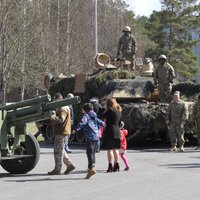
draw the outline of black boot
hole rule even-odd
[[[113,171],[112,164],[113,163],[109,163],[108,167],[107,172],[112,172]]]
[[[120,166],[119,168],[119,163],[115,163],[113,168],[113,172],[119,172]]]

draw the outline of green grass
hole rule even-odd
[[[38,130],[38,129],[33,121],[32,123],[28,123],[26,128],[27,132],[32,134],[33,136]],[[44,141],[44,139],[42,135],[39,135],[37,139],[39,142]]]
[[[38,129],[33,121],[32,123],[28,123],[26,128],[27,132],[33,134],[34,135],[38,130]]]

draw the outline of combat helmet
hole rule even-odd
[[[68,93],[67,96],[67,98],[73,98],[75,96],[71,93]]]
[[[123,28],[123,32],[131,32],[131,28],[128,26],[126,26]]]
[[[167,59],[166,55],[163,54],[159,56],[158,60],[162,59],[167,60]]]

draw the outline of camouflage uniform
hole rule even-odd
[[[193,111],[194,120],[196,121],[197,127],[197,135],[198,143],[198,147],[200,147],[200,100],[196,102],[194,106]]]
[[[65,150],[64,152],[64,145],[66,141],[66,135],[55,135],[54,146],[54,155],[55,165],[55,169],[56,171],[60,171],[62,168],[62,159],[64,163],[67,167],[73,165],[72,161],[71,160],[66,152]]]
[[[158,87],[160,98],[161,101],[164,102],[167,100],[169,100],[171,95],[170,95],[172,87],[171,83],[173,82],[173,78],[175,77],[175,73],[173,68],[169,63],[165,62],[164,65],[159,65],[156,69],[154,73],[154,79],[156,86],[158,83]]]
[[[173,101],[171,101],[168,107],[166,115],[166,121],[169,126],[169,131],[170,139],[172,147],[175,147],[176,149],[177,141],[178,140],[180,147],[184,147],[183,146],[185,142],[184,137],[184,124],[185,124],[188,117],[188,109],[184,101],[180,100],[177,102]]]
[[[54,154],[55,166],[54,170],[48,173],[50,175],[57,175],[61,174],[62,164],[62,159],[67,168],[66,172],[65,170],[65,175],[74,169],[75,169],[75,167],[72,162],[68,155],[64,149],[64,145],[65,145],[67,135],[71,133],[71,124],[70,113],[67,107],[63,107],[56,110],[56,114],[57,118],[54,121],[55,140],[54,141]]]
[[[133,62],[136,51],[137,46],[136,45],[136,40],[134,36],[133,35],[125,36],[127,35],[122,35],[119,40],[118,44],[117,55],[119,56],[121,52],[122,58],[124,58],[128,60]]]

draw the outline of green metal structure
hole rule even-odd
[[[70,105],[76,104],[80,103],[80,98],[77,96],[69,99],[65,99],[57,101],[51,101],[50,95],[36,97],[25,101],[0,106],[0,163],[3,168],[7,171],[14,174],[21,174],[26,173],[33,169],[36,165],[39,159],[40,150],[38,142],[34,136],[26,132],[26,124],[35,121],[53,118],[55,115],[55,110],[60,107]]]

